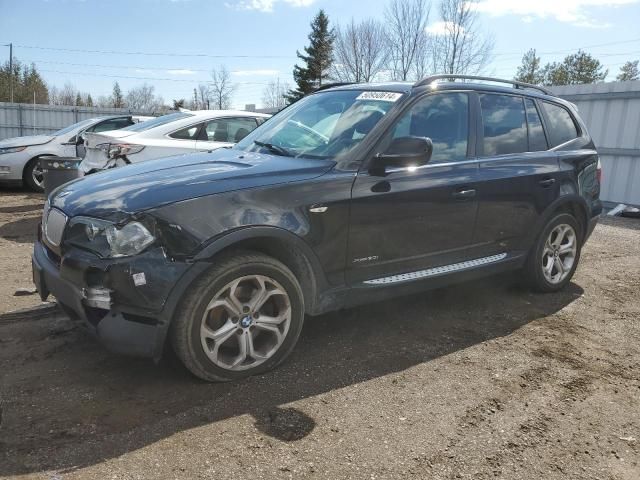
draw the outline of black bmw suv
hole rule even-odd
[[[430,77],[417,83],[353,84],[323,89],[298,101],[255,130],[233,148],[146,162],[93,175],[62,186],[49,196],[33,255],[33,278],[43,300],[51,293],[70,316],[82,320],[104,344],[117,352],[159,358],[168,343],[193,374],[210,381],[231,380],[270,370],[284,360],[296,344],[306,316],[509,270],[520,270],[533,288],[546,293],[563,289],[576,270],[582,246],[594,228],[600,213],[600,162],[593,143],[574,106],[539,87],[494,79],[448,75]]]

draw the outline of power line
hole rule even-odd
[[[547,55],[560,54],[572,52],[583,49],[603,47],[604,46],[608,46],[640,42],[640,38],[635,38],[635,39],[613,42],[576,47],[569,49],[553,51],[541,52],[536,51],[536,54],[541,55]],[[494,54],[494,56],[522,55],[522,52],[503,52]]]
[[[151,77],[128,76],[122,75],[114,75],[98,73],[74,72],[55,70],[42,69],[38,71],[45,72],[72,75],[91,76],[113,78],[131,79],[140,80],[160,81],[183,82],[194,84],[201,83],[211,83],[211,79],[177,79],[173,78]],[[268,83],[260,82],[233,82],[234,84],[241,85],[268,85]]]
[[[27,49],[31,49],[80,53],[119,55],[161,56],[176,57],[224,58],[260,58],[273,59],[277,58],[286,59],[298,58],[292,55],[259,55],[253,54],[249,55],[245,54],[239,55],[217,55],[202,53],[177,53],[155,52],[133,51],[101,50],[49,47],[34,45],[13,44],[14,46]],[[640,42],[640,37],[631,39],[619,41],[588,45],[581,46],[563,50],[540,52],[537,53],[546,55],[568,53],[580,49],[594,48]],[[493,56],[499,56],[522,55],[522,52],[498,52]]]
[[[49,64],[57,65],[78,66],[86,67],[109,68],[130,69],[151,71],[162,70],[170,71],[170,70],[195,72],[210,73],[212,69],[196,69],[188,67],[146,67],[138,66],[116,65],[95,64],[87,63],[78,63],[64,62],[41,60],[31,60],[31,62],[26,62],[24,63]]]
[[[15,47],[31,49],[68,52],[79,53],[104,54],[115,55],[129,55],[152,56],[185,57],[218,58],[269,58],[267,59],[283,58],[290,59],[295,57],[291,55],[233,55],[214,55],[202,53],[171,53],[153,52],[131,51],[99,50],[77,49],[51,47],[47,47],[30,45],[20,45],[16,44]]]

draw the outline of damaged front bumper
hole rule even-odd
[[[125,259],[102,259],[88,252],[74,249],[59,257],[40,240],[35,243],[32,259],[33,279],[43,301],[51,294],[72,319],[81,321],[109,350],[118,353],[157,359],[161,356],[168,327],[177,301],[168,302],[180,279],[189,268],[188,263],[167,260],[162,249],[157,248],[136,256]],[[177,292],[176,298],[180,298],[182,292]]]

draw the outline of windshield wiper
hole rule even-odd
[[[273,144],[254,140],[253,143],[261,147],[262,147],[266,148],[272,152],[283,156],[291,157],[295,156],[293,154],[284,148]]]

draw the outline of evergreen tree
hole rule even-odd
[[[626,81],[639,80],[640,78],[639,61],[638,60],[634,61],[628,61],[621,67],[620,72],[616,78],[617,81]]]
[[[49,90],[44,81],[36,69],[35,65],[27,66],[14,57],[12,73],[10,70],[8,61],[0,66],[0,101],[9,102],[11,97],[11,86],[13,86],[13,94],[14,102],[19,103],[33,103],[35,94],[35,103],[44,104],[48,103],[49,98]]]
[[[114,84],[113,88],[112,99],[112,104],[114,108],[122,108],[125,106],[124,99],[121,89],[117,80]]]
[[[536,49],[530,49],[523,57],[521,66],[519,66],[514,80],[536,85],[544,82],[544,75],[541,66],[541,59],[536,54]]]
[[[80,92],[78,92],[76,96],[75,105],[78,106],[84,106],[84,103],[80,94]]]
[[[304,54],[296,52],[298,58],[304,62],[304,66],[295,65],[293,75],[298,88],[290,91],[287,95],[287,101],[293,102],[312,92],[321,86],[323,81],[328,78],[333,56],[333,45],[335,37],[333,28],[329,28],[329,19],[322,8],[311,23],[311,32],[308,37],[310,44],[304,48]]]
[[[560,63],[547,64],[544,69],[544,83],[551,86],[556,85],[581,84],[587,84],[600,82],[604,80],[608,74],[601,62],[580,49],[577,53],[569,55]]]
[[[86,106],[92,107],[93,105],[93,100],[90,94],[88,94],[86,100]]]

